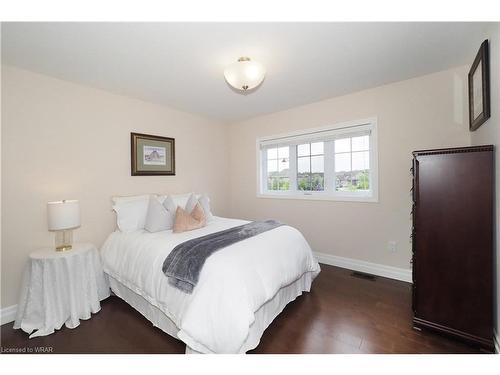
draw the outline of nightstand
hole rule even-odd
[[[68,329],[76,328],[79,324],[81,319],[85,320],[90,319],[92,313],[97,313],[100,309],[100,301],[106,298],[110,295],[109,283],[103,272],[98,251],[94,245],[87,243],[76,243],[71,250],[58,252],[53,249],[41,249],[30,254],[29,261],[24,273],[20,298],[14,328],[19,328],[30,334],[30,338],[48,335],[61,328],[64,323]]]

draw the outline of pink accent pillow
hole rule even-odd
[[[174,225],[173,226],[173,233],[179,233],[196,229],[206,226],[206,217],[202,207],[198,202],[190,214],[183,209],[179,206],[177,207]]]

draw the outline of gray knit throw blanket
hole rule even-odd
[[[238,242],[278,227],[284,224],[274,220],[266,220],[264,221],[256,221],[189,240],[176,246],[167,257],[163,263],[162,270],[168,278],[169,284],[186,293],[191,293],[198,282],[200,273],[207,258],[215,252]]]

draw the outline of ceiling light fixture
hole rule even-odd
[[[263,65],[257,61],[253,61],[248,57],[240,57],[237,62],[230,65],[225,69],[224,74],[226,80],[233,88],[243,91],[250,90],[260,85],[264,79],[266,73]]]

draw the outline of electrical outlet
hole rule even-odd
[[[387,247],[388,251],[392,252],[396,252],[397,250],[397,242],[395,241],[388,241]]]

